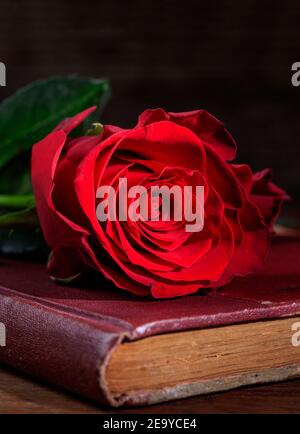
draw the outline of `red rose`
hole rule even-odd
[[[284,191],[271,183],[269,170],[254,175],[247,165],[236,165],[229,162],[235,157],[236,145],[231,135],[218,120],[204,110],[182,113],[166,113],[163,109],[147,110],[140,115],[137,125],[132,130],[105,125],[101,135],[72,138],[67,135],[90,114],[93,108],[64,121],[51,134],[33,147],[32,164],[32,178],[38,213],[45,238],[52,250],[48,265],[51,276],[56,279],[72,280],[88,267],[98,270],[119,287],[140,295],[151,295],[156,298],[173,297],[192,293],[201,288],[218,287],[227,283],[235,276],[241,276],[254,271],[261,266],[268,250],[271,228],[285,195]],[[117,180],[122,177],[127,179],[128,185],[142,185],[148,188],[155,180],[158,184],[205,185],[204,226],[200,232],[187,232],[183,222],[173,221],[115,221],[99,222],[96,215],[97,202],[96,193],[99,186],[106,185],[117,187]]]

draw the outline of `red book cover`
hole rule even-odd
[[[70,287],[58,285],[51,281],[43,264],[1,258],[0,297],[0,321],[6,326],[6,347],[0,347],[0,358],[1,362],[101,403],[117,406],[121,405],[144,404],[187,396],[198,393],[196,388],[174,388],[159,394],[154,391],[146,391],[134,397],[126,396],[117,401],[111,396],[105,381],[105,372],[109,358],[113,350],[123,342],[136,340],[159,334],[212,327],[292,316],[300,314],[300,238],[290,237],[274,237],[271,252],[264,267],[261,271],[243,278],[237,278],[230,284],[216,291],[194,294],[188,297],[165,300],[158,300],[137,297],[112,287],[107,281],[99,282],[93,287]]]

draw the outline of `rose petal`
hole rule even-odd
[[[277,186],[271,182],[272,177],[272,173],[270,169],[266,169],[262,171],[254,174],[252,188],[251,186],[250,195],[251,201],[256,205],[264,219],[265,222],[271,229],[274,224],[277,217],[280,211],[281,206],[284,200],[288,200],[289,197],[285,191]]]
[[[205,110],[198,110],[187,112],[177,113],[171,112],[167,113],[163,109],[159,108],[157,109],[149,109],[143,112],[139,117],[137,125],[137,128],[145,126],[155,122],[166,120],[170,121],[187,128],[194,132],[197,136],[209,146],[220,156],[225,160],[231,160],[235,158],[236,152],[236,142],[221,122],[208,112]]]
[[[95,111],[97,107],[93,106],[81,112],[70,118],[67,118],[60,122],[53,131],[56,131],[63,130],[65,133],[67,135],[83,122],[91,113]]]

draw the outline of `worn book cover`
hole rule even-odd
[[[1,362],[91,399],[114,406],[148,404],[210,392],[223,390],[257,382],[276,381],[298,375],[300,368],[300,350],[293,343],[293,326],[300,312],[300,237],[276,236],[273,240],[271,251],[266,263],[261,271],[243,278],[236,278],[232,283],[217,291],[208,291],[181,298],[162,300],[136,297],[112,288],[108,282],[103,280],[101,291],[88,284],[83,288],[58,285],[50,280],[43,264],[2,258],[0,284],[0,321],[6,325],[6,346],[0,347],[0,358]],[[219,347],[214,348],[214,358],[222,357],[218,365],[202,365],[211,341],[204,342],[208,339],[218,339]],[[268,343],[267,324],[275,324],[269,328],[272,344],[272,362],[262,362],[265,347]],[[122,384],[122,363],[127,377],[133,379],[142,370],[144,386],[131,380],[127,386]],[[220,367],[229,365],[225,356],[229,353],[234,353],[230,362],[236,364],[236,370],[223,372]],[[226,327],[238,327],[230,330],[229,336],[239,336],[239,344],[230,345],[230,341],[226,340]],[[172,366],[186,371],[185,375],[179,372],[175,380],[168,376]],[[166,384],[149,380],[159,375],[160,371],[165,372]],[[149,350],[160,353],[157,363],[149,362]],[[246,353],[249,345],[255,345],[256,358]],[[132,345],[138,345],[138,365],[131,356],[136,350]],[[194,376],[189,374],[189,354],[192,358]],[[122,353],[133,362],[132,367],[122,357]],[[257,328],[243,329],[248,323]],[[163,341],[167,336],[166,346],[163,350]],[[196,372],[200,365],[203,372]],[[247,363],[250,356],[253,363]]]

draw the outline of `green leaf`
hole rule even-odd
[[[0,194],[30,194],[32,191],[31,179],[30,170],[30,151],[27,151],[10,160],[4,167],[0,168]]]
[[[0,167],[2,167],[9,161],[21,153],[30,149],[33,144],[41,139],[53,129],[64,118],[72,116],[81,111],[93,105],[97,105],[98,109],[89,119],[89,123],[98,118],[99,114],[110,96],[110,88],[108,82],[102,79],[84,78],[74,75],[63,77],[53,77],[49,79],[36,82],[25,87],[9,98],[3,101],[0,105]]]
[[[77,135],[87,130],[93,122],[97,121],[110,95],[110,86],[106,80],[73,76],[58,76],[36,82],[23,88],[0,104],[0,253],[11,254],[24,254],[47,250],[39,227],[33,199],[30,175],[30,158],[32,145],[44,137],[60,122],[65,118],[70,117],[91,106],[96,105],[97,109],[76,131]]]
[[[0,194],[0,208],[8,210],[23,209],[27,209],[35,208],[35,200],[34,196],[29,194],[25,195],[8,195]]]
[[[0,228],[6,228],[10,230],[16,227],[27,228],[25,227],[32,228],[37,228],[39,225],[39,221],[36,212],[35,208],[29,208],[18,211],[11,212],[7,213],[0,214]]]

